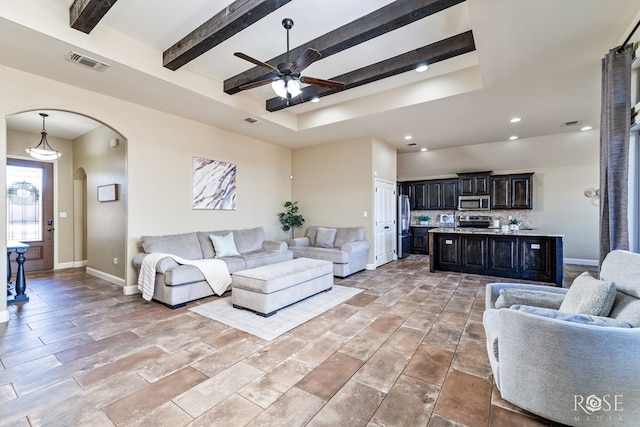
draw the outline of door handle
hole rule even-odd
[[[390,227],[389,226],[385,226],[384,229],[389,229]]]

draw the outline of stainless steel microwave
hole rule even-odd
[[[474,195],[472,196],[459,196],[458,201],[458,210],[490,210],[490,195]]]

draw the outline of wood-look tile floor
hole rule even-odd
[[[189,311],[188,307],[175,310],[142,300],[141,295],[123,296],[120,288],[76,269],[27,275],[29,302],[9,306],[11,321],[0,326],[0,425],[16,426],[305,426],[546,426],[551,424],[503,401],[494,385],[486,353],[482,317],[486,282],[501,280],[484,276],[428,271],[427,257],[416,255],[336,281],[338,285],[359,287],[366,291],[274,340],[266,341]],[[565,284],[589,267],[567,266]],[[196,303],[212,301],[215,296]]]

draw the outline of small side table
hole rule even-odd
[[[10,258],[11,252],[16,252],[18,255],[16,259],[18,265],[16,275],[15,288],[16,294],[13,299],[7,298],[7,304],[12,304],[29,301],[29,297],[25,294],[26,288],[26,282],[24,268],[24,263],[26,259],[24,255],[28,249],[30,245],[17,241],[7,241],[7,283],[10,284],[12,275]]]

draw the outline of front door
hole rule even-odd
[[[25,255],[26,259],[24,266],[26,272],[53,269],[54,224],[53,207],[53,163],[8,158],[7,163],[7,241],[15,240],[31,245]],[[16,272],[15,253],[12,257],[13,263],[11,271]]]

